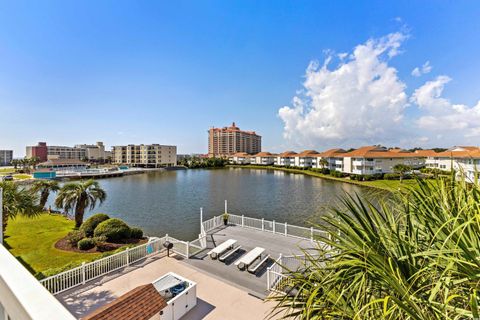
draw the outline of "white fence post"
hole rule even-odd
[[[264,218],[262,218],[262,231],[264,231]]]
[[[126,255],[126,261],[127,261],[126,265],[129,266],[130,262],[129,259],[130,261],[129,256],[129,249],[128,247],[125,251]]]
[[[189,243],[191,242],[187,241],[186,244],[186,255],[188,259],[189,257]]]
[[[285,233],[284,233],[286,237],[287,235],[287,222],[285,222]]]
[[[311,235],[310,237],[312,242],[313,242],[313,239],[314,229],[315,228],[311,227],[311,233],[310,231]]]
[[[244,216],[242,213],[242,227],[244,227]]]
[[[270,290],[270,269],[268,269],[267,272],[267,291]]]
[[[275,234],[276,231],[274,230],[276,229],[275,226],[276,225],[275,220],[272,221],[273,225],[273,233]]]
[[[85,284],[86,282],[86,277],[85,266],[85,262],[82,262],[82,284]]]

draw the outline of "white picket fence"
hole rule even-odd
[[[41,280],[39,281],[53,294],[57,294],[65,291],[77,286],[82,285],[89,281],[109,273],[128,266],[133,263],[145,258],[156,254],[164,250],[163,244],[166,240],[166,236],[161,238],[156,238],[146,243],[133,248],[129,248],[123,251],[89,263],[84,263],[80,266],[60,273]]]
[[[229,214],[228,219],[228,224],[239,226],[246,228],[254,229],[281,235],[305,239],[313,241],[315,237],[324,234],[323,231],[313,228],[314,227],[308,228],[279,222],[262,219],[247,217],[243,215],[239,215]],[[221,214],[203,222],[203,232],[206,233],[224,224]]]

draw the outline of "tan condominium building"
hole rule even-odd
[[[261,152],[261,136],[252,131],[244,131],[237,127],[234,121],[230,127],[216,128],[210,128],[209,130],[208,153],[210,157],[227,157],[237,153],[244,152],[248,154],[256,154]]]
[[[94,161],[103,161],[109,159],[110,153],[106,151],[103,142],[98,142],[92,145],[86,144],[78,144],[73,147],[67,146],[51,146],[44,142],[40,142],[35,146],[26,146],[26,157],[29,158],[38,157],[43,162],[49,160],[61,159],[62,160],[69,159],[85,161],[83,160]]]
[[[164,167],[175,166],[177,163],[177,146],[171,146],[155,144],[145,145],[144,144],[136,145],[117,146],[112,146],[112,161],[117,164],[124,164],[137,167]]]

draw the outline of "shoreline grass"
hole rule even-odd
[[[69,252],[57,249],[54,246],[56,242],[65,236],[74,229],[74,222],[61,215],[45,213],[33,218],[28,218],[19,216],[9,221],[6,232],[5,245],[10,252],[33,274],[38,276],[41,273],[49,273],[55,269],[61,269],[67,266],[91,261],[101,257],[102,253],[87,253]]]
[[[360,181],[352,180],[345,178],[335,177],[328,175],[308,170],[305,170],[289,168],[270,166],[244,165],[227,165],[227,167],[234,168],[257,169],[271,170],[275,170],[299,174],[302,174],[319,178],[341,182],[365,187],[378,189],[385,190],[391,192],[398,191],[410,187],[414,187],[418,185],[417,181],[413,179],[405,180],[401,182],[398,180],[384,180],[364,181]]]

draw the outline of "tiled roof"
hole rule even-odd
[[[318,156],[319,154],[317,151],[313,150],[305,150],[300,153],[296,155],[300,157],[305,157],[309,156],[314,157]]]
[[[435,154],[434,157],[447,158],[480,158],[480,148],[476,147],[454,147],[449,150]]]
[[[257,157],[269,157],[276,156],[276,155],[269,152],[262,152],[258,153],[252,156]]]
[[[38,166],[43,166],[62,165],[87,165],[87,163],[76,159],[50,159],[45,162],[39,163]]]
[[[247,157],[252,155],[249,154],[244,152],[241,152],[233,154],[233,156],[238,157]]]
[[[336,157],[340,156],[341,157],[343,153],[347,153],[346,152],[344,149],[338,148],[334,148],[336,149],[330,149],[326,151],[320,153],[316,156],[320,156],[325,158],[332,157]]]
[[[134,289],[121,296],[112,302],[100,308],[83,318],[83,320],[147,320],[158,314],[161,310],[167,306],[167,302],[165,300],[159,293],[152,284],[147,284]]]
[[[292,157],[297,155],[297,153],[293,151],[286,151],[284,152],[279,154],[278,156],[283,157]]]
[[[395,149],[389,150],[384,147],[378,146],[366,146],[355,150],[345,153],[340,156],[344,157],[348,157],[371,158],[411,158],[426,157],[433,154],[433,150],[422,150],[418,152],[413,152],[406,150],[399,149]]]

